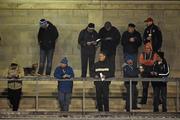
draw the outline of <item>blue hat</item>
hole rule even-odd
[[[60,63],[65,64],[67,65],[68,63],[68,61],[66,57],[64,57],[60,62]]]
[[[129,59],[130,60],[134,61],[136,59],[131,55],[126,55],[125,58],[126,63]]]

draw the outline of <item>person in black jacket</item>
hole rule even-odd
[[[95,26],[95,24],[93,23],[89,23],[87,27],[80,32],[78,40],[78,43],[81,47],[81,71],[82,69],[81,77],[84,78],[85,78],[87,73],[87,68],[88,62],[89,60],[89,73],[90,77],[92,77],[93,69],[94,62],[95,58],[96,50],[96,43],[97,45],[96,41],[98,37],[98,35],[96,31],[94,30]]]
[[[101,40],[101,52],[102,50],[105,54],[106,52],[107,57],[110,62],[112,66],[113,74],[115,74],[115,61],[116,49],[120,41],[121,36],[119,31],[116,27],[112,26],[111,22],[107,21],[104,26],[104,27],[101,28],[99,32],[99,36]]]
[[[50,75],[51,73],[52,62],[54,50],[55,48],[55,44],[58,37],[58,32],[56,27],[50,22],[44,19],[41,19],[40,22],[40,26],[38,36],[38,41],[40,48],[40,63],[39,67],[38,74],[43,75],[44,70],[45,66],[46,58],[47,60],[46,71],[46,75]]]
[[[130,56],[129,55],[133,57],[134,57],[134,61],[133,62],[136,67],[137,65],[137,60],[138,52],[138,48],[141,46],[142,42],[141,36],[139,32],[137,30],[136,32],[135,25],[132,23],[131,22],[128,26],[128,30],[124,32],[121,39],[121,43],[123,47],[124,58],[125,60],[126,56]]]
[[[148,42],[149,41],[151,41],[152,47],[154,52],[156,52],[160,51],[160,50],[162,46],[162,34],[160,28],[156,25],[154,23],[152,18],[150,17],[148,18],[143,22],[146,22],[147,23],[147,27],[144,31],[143,39],[144,43],[144,44]]]
[[[106,58],[106,57],[105,53],[101,52],[100,54],[99,52],[99,61],[95,63],[94,68],[94,74],[93,77],[100,81],[96,81],[94,82],[96,89],[96,98],[98,111],[109,111],[109,86],[111,82],[110,81],[106,81],[106,79],[113,77],[114,77],[112,71],[111,65]]]
[[[165,79],[163,80],[165,81],[161,81],[159,82],[153,81],[151,82],[152,84],[154,94],[153,97],[153,108],[154,106],[153,111],[155,112],[159,112],[159,108],[158,107],[160,103],[159,104],[160,100],[161,97],[162,101],[162,110],[163,112],[167,112],[167,82],[165,78],[169,75],[169,66],[168,66],[166,61],[164,57],[164,53],[162,52],[158,52],[159,58],[158,57],[158,61],[155,62],[153,69],[152,73],[151,71],[152,76],[159,78]]]

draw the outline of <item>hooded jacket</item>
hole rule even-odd
[[[72,93],[73,83],[73,81],[69,81],[68,79],[70,79],[74,77],[74,73],[72,68],[70,66],[64,67],[66,68],[62,68],[59,66],[55,69],[54,76],[55,78],[60,79],[65,79],[63,77],[66,73],[68,75],[67,79],[66,77],[67,81],[58,81],[58,90],[64,93]]]
[[[45,29],[46,28],[41,28],[40,26],[38,36],[38,42],[40,46],[40,48],[45,50],[54,49],[55,47],[56,39],[57,39],[59,35],[57,29],[53,24],[48,21],[47,22],[49,26]]]
[[[121,36],[119,31],[118,30],[118,29],[113,26],[112,27],[110,30],[111,31],[108,31],[104,28],[106,27],[101,28],[99,32],[99,36],[101,40],[101,52],[102,50],[105,54],[106,53],[107,56],[116,55],[116,48],[118,45],[120,41]],[[108,38],[110,39],[107,39]]]

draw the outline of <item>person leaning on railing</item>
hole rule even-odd
[[[109,78],[114,77],[113,72],[111,65],[107,59],[106,56],[106,54],[102,52],[100,52],[99,55],[99,61],[95,63],[94,68],[94,70],[93,77],[100,81],[96,81],[94,82],[96,89],[96,98],[98,111],[107,111],[105,112],[109,111],[109,86],[111,82],[112,81],[105,81]]]
[[[58,98],[61,109],[61,111],[69,111],[69,106],[71,99],[72,92],[73,86],[73,81],[71,80],[70,79],[74,77],[74,73],[72,67],[68,66],[68,61],[66,57],[62,59],[59,66],[55,69],[54,76],[57,79],[64,79],[64,81],[58,81]]]
[[[165,78],[169,75],[169,67],[167,63],[165,58],[164,57],[164,53],[162,52],[158,52],[158,60],[154,63],[153,70],[151,73],[154,77],[161,78],[165,80],[163,81],[152,81],[151,84],[152,82],[153,92],[153,111],[155,112],[159,112],[159,108],[158,108],[160,103],[159,103],[161,98],[162,100],[162,110],[163,112],[167,112],[167,82]]]
[[[139,59],[140,67],[141,76],[145,78],[149,78],[154,77],[151,74],[151,72],[153,68],[154,63],[157,59],[157,55],[158,57],[157,53],[153,52],[151,43],[149,42],[147,42],[144,46],[144,50],[140,55]],[[143,86],[142,99],[140,102],[140,104],[146,104],[147,102],[148,93],[149,81],[143,81],[142,84]]]
[[[134,63],[134,59],[135,59],[134,57],[130,55],[126,55],[125,60],[125,62],[122,67],[123,67],[123,74],[124,78],[137,78],[139,73],[139,70],[137,68],[136,63]],[[136,85],[137,85],[137,81],[132,81],[132,92],[131,90],[132,95],[132,99],[131,101],[132,105],[132,109],[141,109],[137,107],[137,103],[138,91]],[[125,81],[124,84],[126,88],[126,104],[125,108],[128,113],[130,110],[130,86],[129,81]]]
[[[9,66],[7,78],[9,79],[8,82],[8,96],[10,107],[12,107],[13,112],[14,111],[18,111],[20,101],[22,92],[22,82],[23,81],[19,80],[21,76],[21,71],[19,65],[15,63],[11,63],[11,65]]]

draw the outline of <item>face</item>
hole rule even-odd
[[[134,32],[135,28],[131,27],[128,27],[128,32],[133,33]]]
[[[64,68],[68,65],[61,63],[60,63],[60,67],[63,68]]]
[[[104,54],[100,53],[99,56],[99,61],[105,61],[106,56]]]
[[[147,26],[148,26],[152,25],[153,22],[152,21],[148,21],[147,23],[146,21]]]
[[[133,61],[131,60],[127,60],[127,62],[129,65],[133,65]]]
[[[151,52],[151,48],[149,46],[145,46],[145,51],[146,53],[150,53]]]
[[[94,29],[92,28],[87,28],[88,33],[89,32],[93,32]]]
[[[110,23],[105,23],[105,26],[104,26],[107,31],[110,31],[112,26]]]

